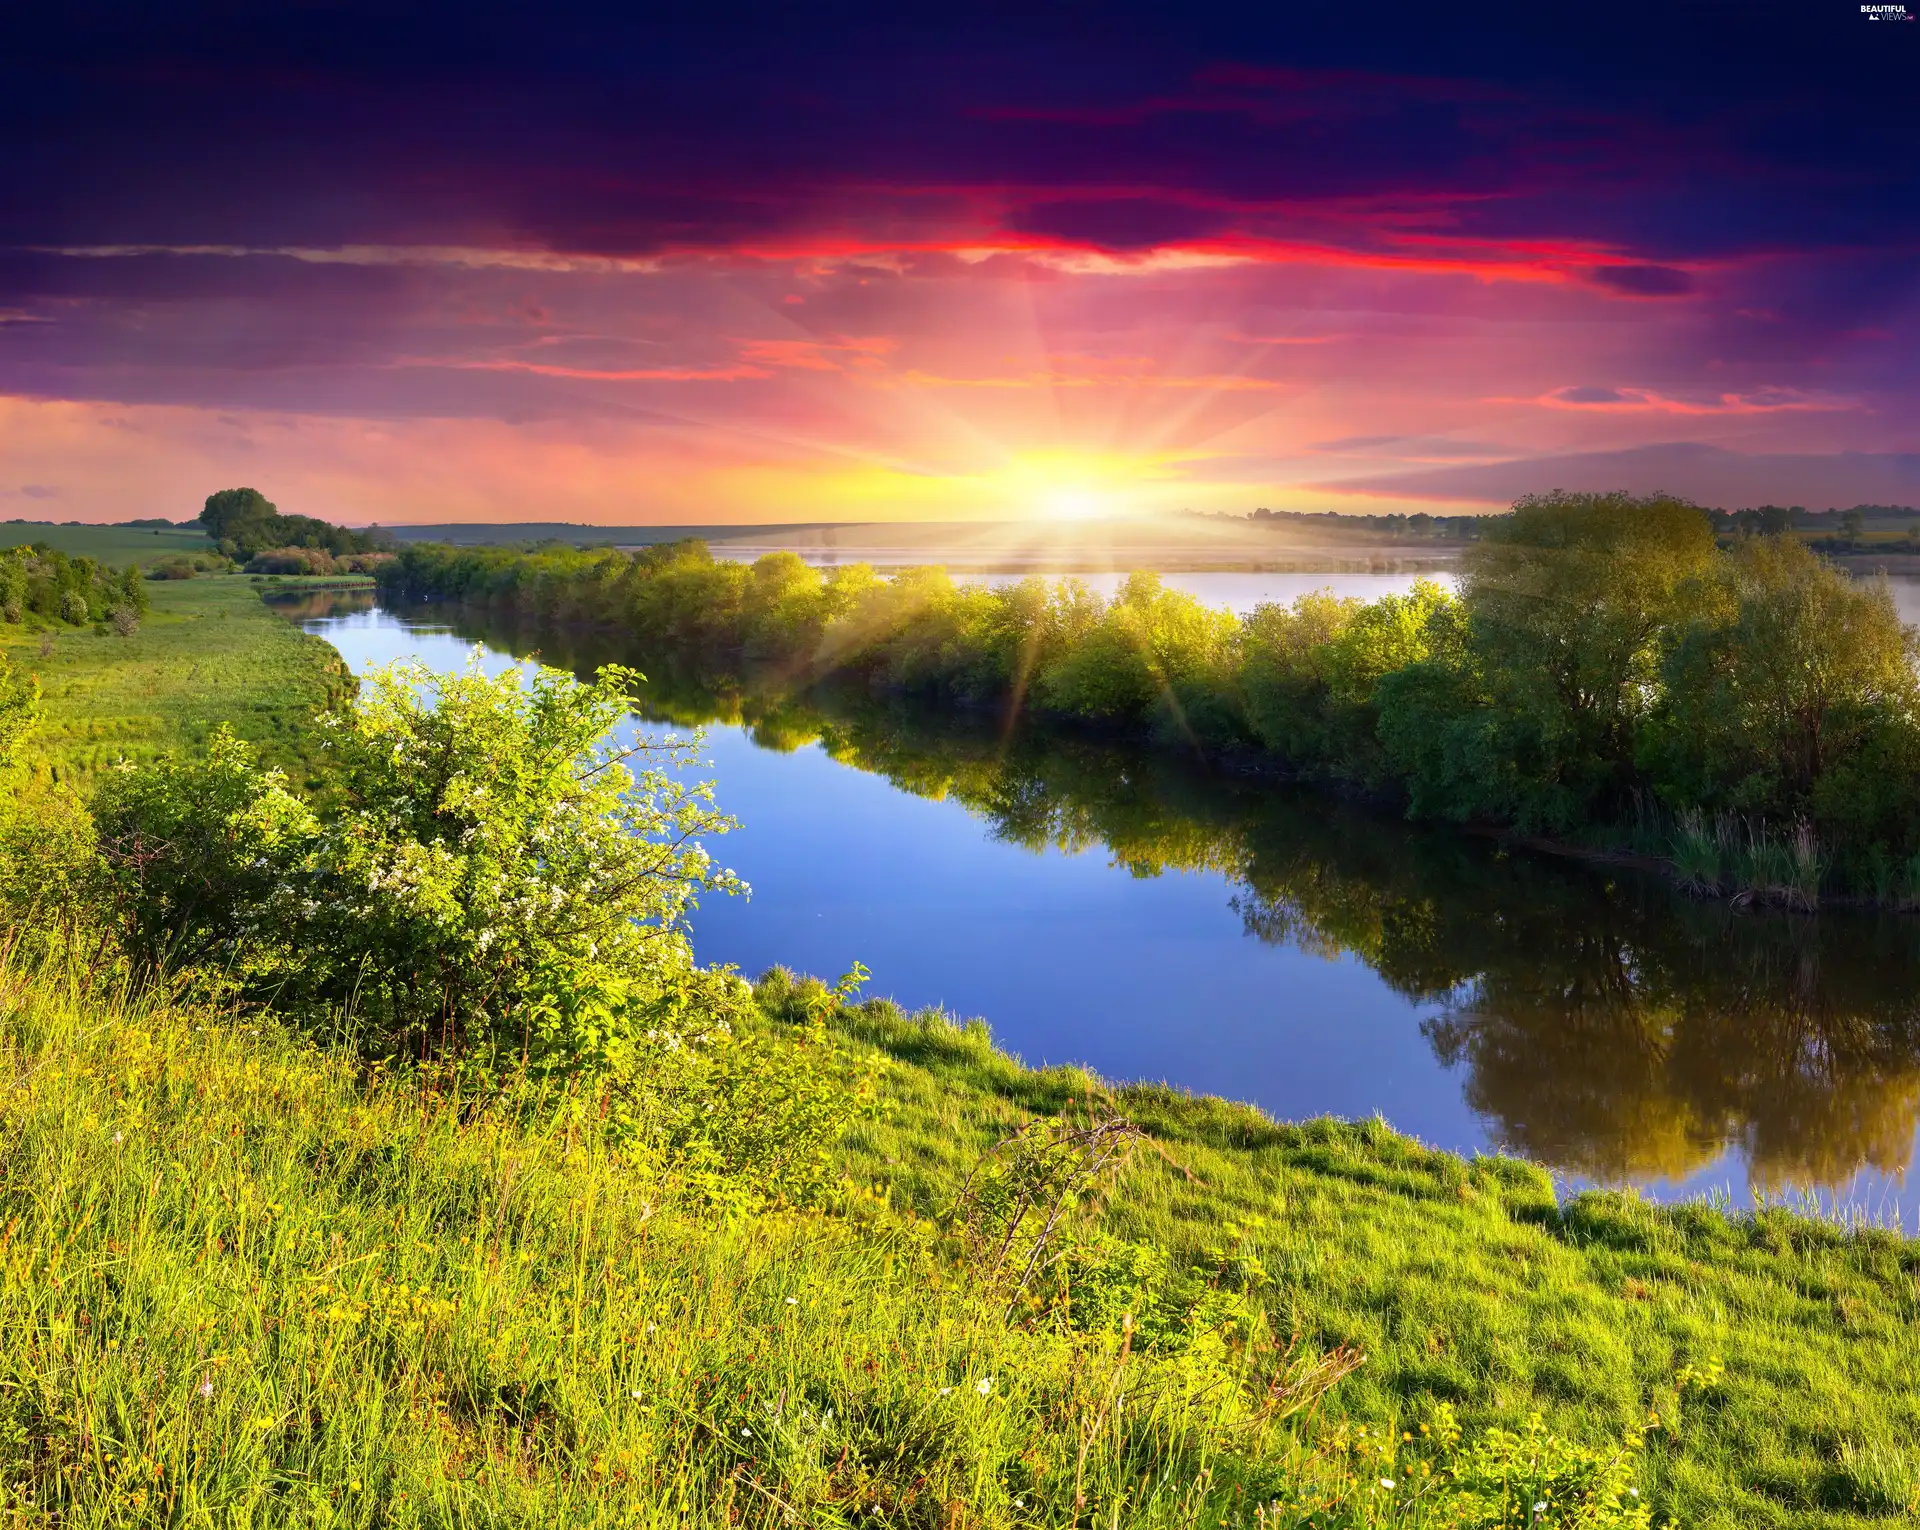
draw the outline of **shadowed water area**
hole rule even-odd
[[[871,991],[988,1020],[999,1043],[1033,1063],[1083,1062],[1112,1078],[1156,1078],[1254,1103],[1282,1118],[1376,1115],[1438,1147],[1518,1152],[1580,1181],[1639,1184],[1663,1200],[1726,1191],[1736,1201],[1788,1194],[1914,1226],[1902,1187],[1920,1121],[1920,918],[1826,912],[1815,918],[1741,912],[1687,898],[1653,876],[1554,858],[1113,741],[999,728],[988,718],[927,714],[857,694],[784,692],[774,676],[689,676],[650,656],[558,632],[514,630],[447,608],[402,613],[331,595],[284,609],[338,649],[356,673],[401,656],[452,669],[480,642],[490,669],[530,656],[583,673],[612,660],[649,670],[642,721],[682,729],[704,725],[719,804],[743,825],[713,849],[753,886],[752,899],[711,899],[693,921],[698,954],[754,973],[776,962],[831,976],[862,960],[875,973]]]

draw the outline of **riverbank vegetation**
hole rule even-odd
[[[0,1058],[0,1509],[18,1525],[654,1524],[1464,1526],[1879,1525],[1920,1508],[1913,1371],[1916,1246],[1890,1231],[1588,1193],[1561,1205],[1542,1171],[1510,1159],[1459,1160],[1372,1124],[1281,1124],[1229,1103],[1018,1064],[979,1027],[861,997],[862,971],[831,985],[774,971],[752,985],[694,960],[687,914],[732,884],[713,856],[725,821],[620,722],[632,676],[606,669],[590,684],[558,675],[378,676],[318,730],[322,763],[304,791],[231,734],[104,777],[61,838],[19,853],[23,797],[9,792]],[[8,712],[7,752],[25,758],[34,711],[58,726],[62,695]]]
[[[1465,551],[1457,594],[1431,582],[1369,604],[1320,594],[1235,617],[1135,574],[1109,602],[1074,580],[960,587],[938,568],[880,577],[860,564],[821,571],[780,553],[749,566],[715,561],[698,543],[626,553],[409,547],[379,575],[384,591],[624,633],[638,655],[700,654],[710,666],[773,665],[808,681],[847,675],[874,689],[1131,734],[1209,757],[1255,762],[1343,791],[1395,801],[1415,816],[1499,825],[1511,832],[1686,861],[1685,876],[1699,889],[1803,904],[1845,895],[1901,907],[1920,903],[1920,694],[1914,644],[1882,586],[1848,580],[1792,539],[1744,536],[1723,549],[1700,509],[1672,499],[1554,495],[1524,500]],[[1729,848],[1704,866],[1703,843]]]
[[[843,765],[880,774],[903,792],[965,804],[993,838],[1041,852],[1095,853],[1144,878],[1185,871],[1221,876],[1250,938],[1362,961],[1428,1017],[1421,1026],[1437,1056],[1461,1070],[1463,1095],[1503,1148],[1563,1172],[1603,1181],[1688,1178],[1737,1144],[1754,1184],[1773,1196],[1844,1185],[1865,1167],[1896,1176],[1907,1166],[1920,1116],[1920,925],[1902,915],[1835,910],[1816,920],[1750,913],[1684,895],[1661,877],[1623,867],[1609,871],[1395,817],[1303,788],[1210,771],[1167,751],[1143,755],[1121,742],[1031,728],[1008,734],[990,721],[873,697],[857,685],[795,687],[774,671],[745,686],[716,687],[684,669],[654,673],[641,692],[642,715],[677,728],[742,725],[761,748],[790,751],[816,744]],[[500,622],[462,621],[461,634],[586,673],[619,646]]]

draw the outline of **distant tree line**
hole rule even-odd
[[[1485,515],[1435,515],[1424,512],[1381,514],[1350,514],[1342,512],[1277,511],[1261,506],[1246,517],[1254,523],[1302,527],[1339,536],[1356,530],[1424,540],[1470,540],[1480,536],[1483,525],[1493,517]]]
[[[1803,506],[1768,505],[1731,510],[1709,509],[1704,510],[1717,535],[1780,535],[1791,531],[1825,533],[1812,544],[1820,551],[1850,551],[1870,529],[1904,530],[1920,551],[1920,506],[1862,504],[1846,509],[1810,510]],[[1309,529],[1338,537],[1355,531],[1419,540],[1471,541],[1508,512],[1454,515],[1282,511],[1261,507],[1245,517],[1254,523]]]
[[[1136,573],[1110,601],[1075,580],[959,588],[942,569],[910,569],[884,579],[863,565],[820,571],[785,553],[744,564],[717,561],[697,542],[627,553],[409,547],[378,574],[394,596],[462,601],[540,621],[591,624],[629,634],[638,651],[694,652],[717,662],[774,663],[793,676],[853,675],[879,690],[1144,733],[1207,754],[1258,754],[1298,776],[1404,805],[1411,814],[1616,845],[1628,840],[1684,860],[1702,889],[1758,891],[1805,903],[1841,885],[1887,901],[1920,901],[1920,700],[1913,635],[1900,623],[1885,585],[1854,582],[1789,537],[1742,537],[1723,549],[1701,507],[1665,496],[1552,494],[1523,500],[1466,551],[1458,595],[1430,582],[1369,604],[1321,592],[1237,618]]]
[[[1791,532],[1816,534],[1807,539],[1814,550],[1838,554],[1860,550],[1870,545],[1877,550],[1920,553],[1920,509],[1905,506],[1861,504],[1848,509],[1812,511],[1802,506],[1765,505],[1748,509],[1708,512],[1717,532],[1723,535],[1779,535]],[[1865,539],[1869,530],[1905,532],[1904,542],[1882,539],[1868,545]]]

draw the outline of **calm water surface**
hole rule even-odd
[[[832,977],[859,959],[900,1003],[986,1017],[1000,1043],[1034,1063],[1083,1062],[1112,1078],[1153,1078],[1253,1102],[1281,1117],[1375,1115],[1439,1147],[1522,1152],[1576,1181],[1633,1182],[1655,1196],[1793,1194],[1914,1224],[1902,1186],[1920,1116],[1920,920],[1739,915],[1679,898],[1659,882],[1501,850],[1486,842],[1080,740],[1004,739],[956,720],[917,718],[864,701],[721,696],[684,683],[649,695],[652,732],[703,722],[720,804],[743,824],[715,848],[753,887],[752,899],[712,899],[693,925],[700,956],[754,973],[776,963]],[[490,670],[538,647],[551,662],[585,670],[616,655],[378,610],[334,606],[301,615],[358,673],[401,656],[456,668],[479,639]],[[1225,605],[1250,593],[1213,581],[1268,580],[1247,602],[1368,576],[1187,575],[1196,592]],[[1908,583],[1902,607],[1920,617],[1920,583]]]

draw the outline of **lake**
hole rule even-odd
[[[752,974],[776,963],[833,978],[860,960],[875,974],[868,991],[987,1020],[1000,1044],[1033,1063],[1083,1062],[1111,1079],[1149,1078],[1252,1102],[1279,1117],[1382,1115],[1394,1127],[1448,1150],[1511,1150],[1553,1167],[1568,1183],[1634,1183],[1661,1200],[1724,1192],[1737,1203],[1782,1195],[1914,1226],[1902,1196],[1920,1114],[1920,921],[1889,916],[1744,914],[1681,897],[1660,880],[1514,851],[1457,831],[1412,825],[1310,793],[1210,773],[1177,759],[1075,738],[1001,737],[972,718],[926,717],[859,697],[717,694],[663,672],[642,707],[653,731],[702,723],[719,802],[742,826],[712,848],[752,885],[752,898],[710,900],[693,921],[697,953]],[[358,671],[405,656],[444,670],[464,664],[476,640],[491,670],[538,648],[549,662],[583,671],[614,656],[564,636],[495,630],[444,610],[410,614],[367,607],[363,598],[317,600],[294,613]],[[1170,579],[1222,605],[1266,597],[1246,580],[1372,595],[1408,577],[1195,574]],[[1907,583],[1900,604],[1920,616],[1920,584]]]

